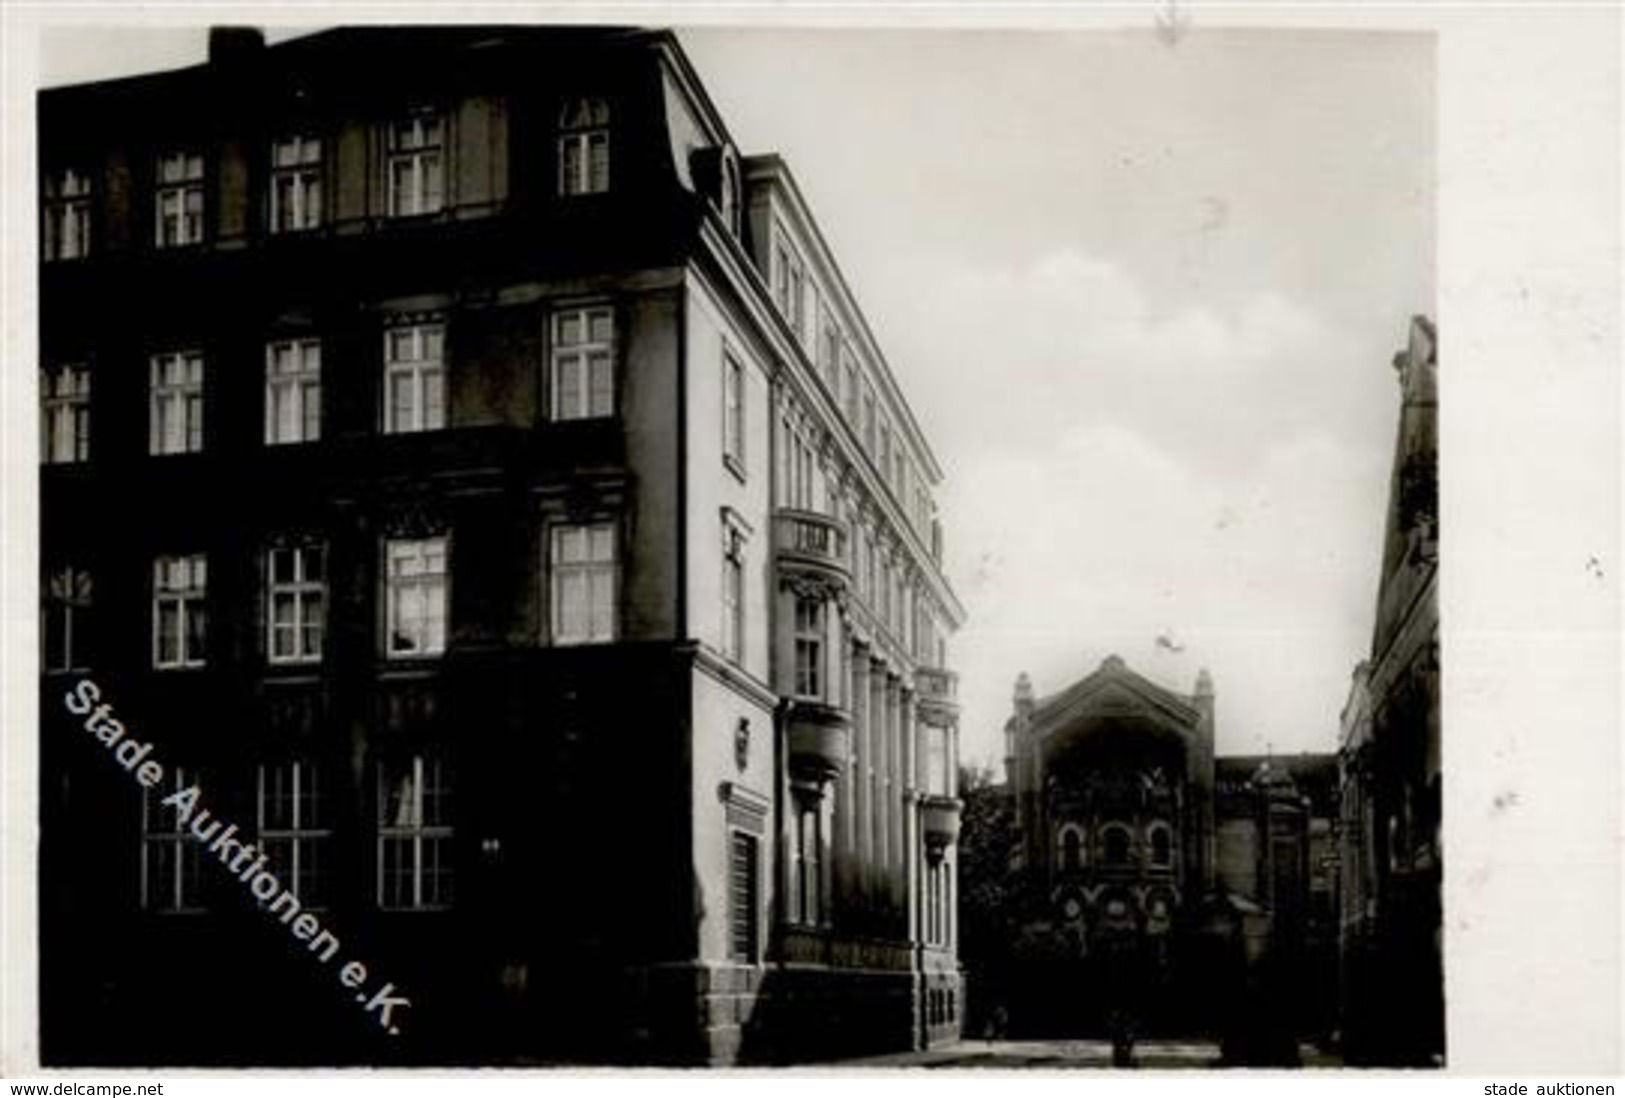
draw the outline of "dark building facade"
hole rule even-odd
[[[1439,520],[1437,478],[1437,335],[1426,317],[1412,320],[1406,347],[1394,357],[1401,402],[1371,654],[1357,666],[1341,722],[1342,881],[1341,885],[1342,1041],[1346,1057],[1358,1063],[1437,1065],[1444,1057],[1440,736],[1440,673],[1437,594]]]
[[[1331,756],[1218,757],[1214,749],[1216,702],[1212,680],[1204,670],[1190,695],[1173,692],[1134,672],[1113,655],[1089,676],[1049,697],[1037,699],[1025,674],[1016,685],[1013,717],[1006,727],[1006,785],[1014,819],[1015,939],[1005,994],[1012,1031],[1055,1035],[1100,1032],[1128,1018],[1145,1033],[1225,1033],[1248,990],[1290,1018],[1295,1035],[1312,1036],[1329,1015],[1330,987],[1300,977],[1309,971],[1335,970],[1329,837],[1336,812],[1335,762]],[[1265,980],[1265,968],[1291,978]]]
[[[788,169],[777,157],[742,157],[671,34],[619,29],[458,27],[337,30],[267,47],[254,31],[215,31],[207,65],[40,94],[41,196],[42,608],[40,930],[44,1063],[779,1062],[918,1046],[956,1034],[961,992],[955,948],[957,704],[945,643],[964,615],[942,572],[933,494],[942,474]],[[150,786],[116,763],[118,739],[162,769]]]

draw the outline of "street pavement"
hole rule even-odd
[[[834,1066],[864,1068],[1058,1069],[1111,1067],[1111,1044],[1107,1041],[1065,1040],[1012,1041],[963,1040],[936,1048],[843,1061]],[[1217,1042],[1148,1040],[1136,1042],[1134,1049],[1135,1067],[1151,1070],[1212,1068],[1220,1066],[1220,1051]],[[1304,1067],[1340,1067],[1337,1059],[1306,1043],[1300,1050]]]

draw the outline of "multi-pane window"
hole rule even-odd
[[[805,326],[805,309],[806,277],[802,261],[780,229],[774,252],[773,275],[773,287],[776,302],[783,317],[798,337],[803,334]]]
[[[822,903],[823,899],[821,853],[823,838],[822,815],[817,802],[797,803],[793,826],[790,873],[790,919],[803,925],[816,926],[822,921]]]
[[[855,425],[858,418],[860,393],[857,368],[855,360],[848,355],[845,359],[844,376],[844,404],[847,417]]]
[[[175,912],[201,909],[201,858],[203,845],[191,837],[178,809],[161,803],[166,797],[189,788],[198,776],[187,768],[175,767],[158,786],[143,791],[141,829],[141,906],[146,910]]]
[[[443,122],[438,114],[425,111],[391,124],[388,133],[387,169],[389,212],[391,217],[408,217],[438,212],[444,204],[443,183],[444,177]]]
[[[319,767],[310,761],[292,761],[259,766],[257,777],[257,820],[260,848],[266,855],[273,871],[305,908],[326,906],[331,900],[332,868],[330,864],[331,820],[328,792]]]
[[[580,98],[566,103],[560,115],[558,145],[559,193],[565,196],[602,193],[609,189],[609,108],[603,100],[595,98]]]
[[[559,420],[608,417],[614,414],[615,325],[613,308],[606,305],[567,308],[554,314],[552,329],[552,419]]]
[[[154,666],[160,668],[202,667],[206,659],[207,617],[206,603],[207,577],[206,557],[203,553],[181,556],[160,556],[154,561],[153,580],[153,636]]]
[[[43,643],[42,666],[46,672],[79,669],[86,666],[89,635],[89,617],[92,605],[93,587],[90,572],[80,568],[65,566],[51,571],[44,580],[42,638]]]
[[[743,366],[732,353],[725,353],[723,365],[723,457],[742,475],[744,468],[744,403],[745,375]]]
[[[316,441],[320,437],[321,373],[321,343],[314,339],[271,341],[266,348],[265,439],[269,445]]]
[[[877,437],[876,397],[873,387],[866,384],[862,408],[862,430],[864,447],[872,455],[876,453]]]
[[[820,330],[821,334],[818,352],[818,362],[820,371],[833,392],[838,389],[839,379],[841,336],[833,315],[826,309],[820,309]]]
[[[301,663],[318,661],[322,657],[326,597],[324,549],[320,544],[272,548],[268,553],[267,616],[267,653],[271,663]]]
[[[385,432],[398,433],[443,429],[446,421],[444,394],[444,330],[441,324],[414,324],[391,327],[385,331]]]
[[[203,356],[196,349],[152,355],[149,361],[149,453],[159,455],[202,451],[203,446]]]
[[[730,525],[725,524],[722,567],[722,650],[727,657],[737,662],[743,659],[745,622],[744,577],[744,549],[745,539],[742,532]]]
[[[879,595],[878,567],[880,563],[878,546],[874,536],[871,531],[867,536],[865,561],[866,569],[865,582],[868,601],[872,604],[878,603]]]
[[[85,461],[89,455],[91,377],[89,369],[82,365],[65,365],[41,371],[42,410],[42,461],[49,464]]]
[[[799,509],[815,510],[818,502],[817,493],[818,463],[813,441],[797,431],[790,418],[786,417],[780,421],[784,443],[779,449],[780,494],[786,506]]]
[[[729,938],[730,956],[736,960],[753,963],[758,959],[758,900],[759,894],[758,841],[755,836],[736,830],[729,833]]]
[[[951,900],[951,864],[945,860],[927,864],[927,916],[926,937],[928,942],[934,945],[949,945]],[[952,1003],[938,1000],[939,1017],[946,1019],[952,1017]]]
[[[878,598],[880,619],[889,631],[892,627],[894,585],[892,579],[892,567],[889,558],[881,555],[878,566]]]
[[[321,143],[316,137],[295,135],[274,142],[271,147],[271,177],[269,191],[269,224],[272,232],[279,233],[303,231],[319,227],[322,218]]]
[[[925,725],[926,769],[926,793],[933,795],[945,796],[951,794],[953,787],[951,768],[952,763],[947,730],[937,726]]]
[[[444,537],[390,540],[386,545],[386,655],[393,657],[410,657],[441,654],[445,647],[447,594],[447,543]]]
[[[552,636],[554,644],[575,644],[615,640],[618,614],[617,589],[616,537],[613,523],[604,523],[554,526],[551,532],[551,574]]]
[[[46,174],[42,189],[43,218],[42,237],[45,260],[79,259],[89,254],[91,237],[91,181],[89,175],[71,168]]]
[[[446,907],[453,901],[453,830],[451,772],[444,760],[431,755],[412,755],[384,762],[379,767],[377,889],[379,906],[393,909]]]
[[[789,298],[791,326],[798,338],[803,336],[806,328],[805,315],[806,277],[799,260],[791,265],[789,272]]]
[[[157,163],[155,199],[155,241],[158,247],[174,247],[200,243],[203,239],[204,207],[204,173],[202,155],[195,152],[179,151],[160,156]]]
[[[794,692],[797,697],[813,699],[823,698],[824,604],[820,599],[797,598],[794,607]]]

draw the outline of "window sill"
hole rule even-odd
[[[422,435],[446,431],[450,429],[446,424],[438,424],[432,426],[401,428],[394,428],[387,426],[381,428],[379,434],[386,437]]]
[[[448,215],[448,209],[443,206],[430,210],[403,213],[391,211],[384,216],[383,221],[386,225],[397,225],[430,224],[443,219]]]
[[[318,679],[324,662],[318,657],[313,659],[293,660],[267,660],[265,667],[268,677],[275,677],[279,679],[300,679],[314,681]]]
[[[424,905],[407,907],[399,906],[386,906],[379,903],[376,910],[382,915],[391,915],[445,914],[454,910],[453,905],[447,904],[430,906]]]
[[[419,670],[432,670],[443,661],[446,652],[442,650],[434,652],[414,653],[385,653],[380,657],[382,670],[396,669],[404,671]]]

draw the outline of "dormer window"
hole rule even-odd
[[[603,193],[609,189],[609,131],[610,113],[607,104],[599,98],[579,98],[568,101],[561,112],[559,123],[558,150],[559,194],[567,196]]]
[[[740,230],[740,199],[741,191],[738,162],[731,149],[724,150],[720,183],[720,200],[719,207],[722,217],[730,232],[737,236]]]

